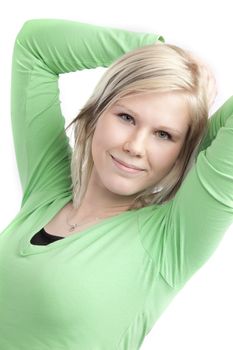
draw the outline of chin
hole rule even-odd
[[[139,192],[143,190],[141,189],[135,188],[131,188],[126,184],[117,184],[113,185],[111,184],[107,184],[104,186],[108,189],[107,190],[117,195],[122,196],[134,196]]]
[[[109,190],[109,191],[117,195],[122,196],[131,196],[135,195],[138,191],[133,191],[125,190],[121,189],[120,191],[118,187],[118,189],[112,188],[111,187],[107,189]]]

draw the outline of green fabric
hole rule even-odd
[[[202,143],[194,166],[190,170],[174,199],[162,205],[153,205],[130,212],[124,212],[65,238],[44,246],[30,244],[30,239],[43,227],[72,199],[70,169],[70,163],[72,151],[64,129],[65,121],[60,108],[58,82],[59,74],[101,66],[106,67],[127,51],[164,39],[160,35],[133,32],[72,21],[49,19],[27,20],[16,39],[12,64],[12,127],[17,164],[22,188],[22,201],[19,212],[0,235],[0,350],[138,350],[144,339],[164,310],[193,274],[209,259],[233,221],[233,95],[220,107],[209,120],[209,131]]]

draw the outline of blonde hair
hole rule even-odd
[[[98,117],[120,99],[127,96],[155,92],[172,92],[181,94],[187,103],[190,116],[190,125],[181,151],[171,171],[158,183],[153,184],[163,189],[157,192],[151,187],[139,192],[129,210],[153,204],[161,204],[173,198],[193,164],[199,146],[207,131],[208,121],[208,103],[206,87],[201,72],[201,68],[190,52],[171,44],[156,42],[158,43],[138,48],[128,52],[110,65],[96,86],[92,94],[75,119],[68,125],[66,129],[74,123],[74,148],[71,161],[71,169],[73,200],[73,204],[75,208],[79,207],[84,197],[93,167],[93,161],[91,151],[92,140]]]

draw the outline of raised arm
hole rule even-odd
[[[138,47],[154,43],[158,40],[164,41],[163,37],[155,34],[134,32],[115,28],[104,27],[73,21],[53,19],[35,19],[26,22],[16,37],[12,63],[11,112],[12,129],[17,163],[23,194],[21,208],[33,196],[40,195],[52,199],[71,191],[70,161],[72,152],[69,141],[64,129],[65,120],[61,112],[60,106],[58,82],[59,74],[85,69],[94,68],[99,66],[106,67],[123,54]]]
[[[170,201],[161,206],[149,208],[142,213],[139,220],[140,232],[143,244],[162,276],[171,287],[179,290],[189,279],[210,257],[218,246],[225,233],[233,222],[233,95],[212,115],[209,121],[209,127],[208,132],[200,146],[196,161],[184,180],[175,197]]]

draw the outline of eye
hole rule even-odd
[[[171,135],[168,133],[162,130],[159,130],[158,133],[162,133],[167,135],[167,138],[163,138],[162,136],[162,139],[166,140],[170,140],[171,139]]]
[[[126,113],[120,113],[116,115],[118,116],[123,120],[127,122],[134,121],[134,118],[130,115]],[[162,130],[159,130],[158,133],[162,133],[167,135],[167,137],[165,138],[163,137],[160,139],[165,140],[171,140],[172,138],[172,136],[168,133]]]
[[[121,119],[127,122],[129,121],[133,121],[133,117],[128,114],[124,113],[120,113],[118,114],[117,114]]]

